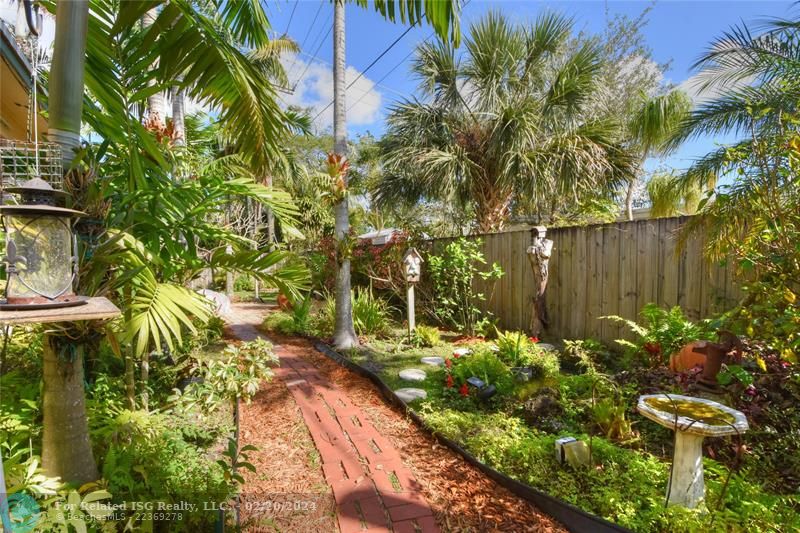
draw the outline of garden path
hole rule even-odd
[[[429,506],[413,473],[403,462],[399,453],[389,441],[379,433],[362,410],[351,403],[347,395],[325,377],[295,349],[275,344],[275,352],[282,364],[275,371],[276,376],[284,382],[299,407],[321,459],[325,479],[331,488],[335,500],[340,533],[353,533],[361,531],[393,531],[397,533],[435,533],[439,530]],[[230,326],[231,331],[242,340],[251,340],[261,335],[256,328],[263,318],[264,310],[261,306],[237,305],[234,311],[235,318]]]
[[[315,477],[328,485],[315,490],[333,492],[325,495],[335,508],[340,533],[360,531],[387,531],[402,532],[469,531],[562,532],[563,528],[530,504],[502,488],[456,454],[439,444],[400,412],[387,405],[371,383],[340,367],[315,350],[306,339],[276,337],[273,341],[281,366],[275,372],[278,379],[263,387],[268,393],[289,395],[297,405],[292,411],[308,427],[308,432],[292,431],[297,446],[302,447],[310,440],[316,448],[322,465],[305,466],[302,490],[308,491]],[[253,443],[248,434],[271,432],[298,424],[299,420],[274,421],[272,396],[256,396],[251,406],[243,406],[241,417],[243,444]],[[257,328],[272,306],[259,304],[235,304],[229,319],[229,333],[245,341],[262,336]],[[282,523],[292,531],[331,531],[335,526],[323,522],[331,517],[322,516],[292,524]],[[251,454],[252,461],[261,469],[267,460],[270,470],[282,470],[281,460],[266,445]],[[283,442],[283,453],[293,444]],[[246,487],[250,486],[252,475],[248,474]],[[271,477],[272,472],[258,472]]]

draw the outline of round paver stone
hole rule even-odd
[[[425,390],[416,388],[402,388],[395,391],[394,392],[403,402],[408,403],[420,399],[426,399],[427,393]]]
[[[408,369],[404,369],[399,372],[399,377],[404,380],[417,382],[425,380],[427,376],[425,371],[419,369],[413,368]]]
[[[543,350],[546,351],[557,351],[557,350],[554,345],[546,343],[538,343],[538,347]]]
[[[423,357],[419,360],[423,363],[433,366],[442,366],[444,363],[444,358],[436,356],[430,357]]]

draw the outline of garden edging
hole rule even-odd
[[[570,503],[550,495],[518,481],[486,465],[454,441],[433,431],[415,411],[409,407],[374,373],[353,362],[318,339],[313,339],[316,350],[341,366],[369,380],[378,387],[383,396],[389,403],[404,409],[408,415],[420,428],[486,474],[490,478],[517,496],[530,502],[542,511],[558,521],[571,531],[578,532],[590,531],[600,533],[629,532],[629,530],[593,514],[587,512]]]

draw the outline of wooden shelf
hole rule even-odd
[[[50,309],[26,310],[0,310],[0,324],[7,325],[31,323],[42,323],[69,322],[89,320],[102,320],[111,319],[118,316],[122,313],[111,301],[104,297],[91,297],[87,303],[79,306]]]

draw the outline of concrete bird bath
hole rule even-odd
[[[661,425],[677,431],[671,478],[668,488],[668,496],[670,504],[677,504],[694,509],[704,498],[705,492],[702,455],[702,442],[705,437],[718,437],[744,433],[750,428],[744,414],[719,403],[706,399],[673,394],[653,394],[640,396],[637,407],[639,413]]]

